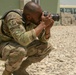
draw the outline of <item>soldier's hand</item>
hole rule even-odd
[[[51,14],[49,14],[46,16],[45,17],[43,12],[42,16],[42,20],[45,24],[47,28],[47,26],[52,26],[54,22],[54,21],[51,16]]]

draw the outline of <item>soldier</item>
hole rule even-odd
[[[0,37],[2,37],[1,43],[0,46],[0,50],[1,48],[0,53],[1,55],[3,60],[6,60],[5,66],[5,70],[4,70],[2,75],[29,75],[26,71],[25,71],[28,66],[32,64],[30,63],[35,63],[40,61],[48,55],[49,53],[53,48],[50,43],[47,42],[47,41],[50,37],[50,30],[53,25],[54,22],[50,14],[49,14],[46,16],[44,16],[44,14],[40,6],[35,3],[30,1],[31,2],[29,2],[25,5],[21,16],[19,13],[17,13],[12,11],[7,14],[5,18],[4,16],[3,22],[1,28]]]

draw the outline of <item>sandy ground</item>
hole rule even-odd
[[[50,44],[51,42],[52,44],[55,48],[56,49],[52,50],[48,56],[40,62],[33,64],[27,68],[27,72],[28,71],[30,75],[76,75],[76,26],[53,26],[51,30],[51,35],[52,35],[50,39],[49,40]],[[4,68],[3,65],[4,67],[4,61],[0,61],[0,75],[2,75],[2,72]]]

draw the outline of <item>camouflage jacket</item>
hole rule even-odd
[[[2,37],[2,38],[4,41],[9,41],[9,40],[12,40],[12,39],[15,40],[17,43],[21,44],[22,46],[26,46],[31,43],[31,42],[34,41],[35,39],[38,38],[38,40],[41,40],[42,42],[47,42],[44,36],[45,36],[45,30],[42,31],[42,33],[38,37],[36,37],[36,34],[34,29],[37,26],[31,23],[30,25],[28,25],[25,23],[25,21],[22,20],[22,16],[19,15],[18,13],[15,12],[11,12],[7,14],[6,18],[3,20],[3,29],[4,31],[8,36],[6,36],[0,33],[0,37]],[[8,36],[10,36],[8,37]]]

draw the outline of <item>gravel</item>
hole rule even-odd
[[[28,71],[30,75],[76,75],[76,26],[53,26],[51,30],[51,39],[50,37],[49,42],[53,45],[55,49],[51,51],[49,55],[40,62],[36,63],[35,63],[31,65],[26,69],[27,71],[27,73]],[[1,60],[0,63],[0,75],[2,75],[2,72],[4,68],[4,61]]]

